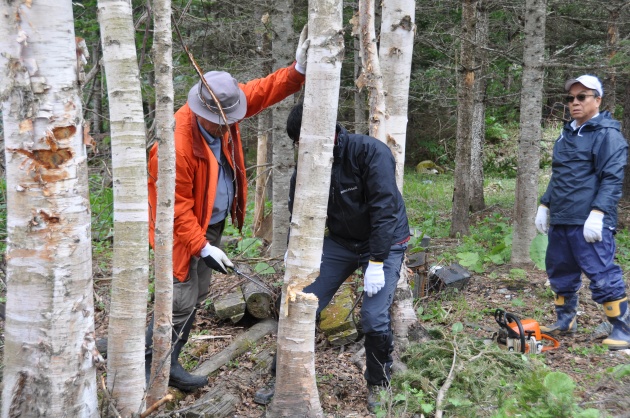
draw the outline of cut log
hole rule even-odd
[[[272,317],[273,297],[272,293],[268,290],[252,282],[248,281],[241,286],[246,304],[247,311],[256,318],[263,319]]]
[[[251,348],[252,344],[268,334],[277,332],[277,321],[270,319],[266,319],[251,327],[248,331],[240,335],[227,347],[222,351],[200,364],[192,373],[194,375],[207,376],[214,372],[232,360],[245,352]]]
[[[230,319],[234,324],[244,317],[246,306],[242,291],[240,287],[238,287],[231,292],[216,298],[214,302],[214,307],[216,315],[223,320]]]

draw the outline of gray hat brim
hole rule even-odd
[[[217,113],[215,113],[208,109],[201,101],[198,96],[200,80],[189,91],[187,102],[191,110],[197,115],[213,123],[224,126],[225,122],[221,116]],[[229,112],[224,111],[225,115],[227,118],[227,124],[231,124],[236,123],[243,119],[247,111],[247,102],[245,94],[239,86],[239,97],[240,101],[238,105]]]

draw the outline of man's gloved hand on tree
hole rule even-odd
[[[302,30],[298,43],[296,51],[296,64],[295,69],[302,74],[305,74],[307,63],[307,52],[310,44],[310,40],[308,38],[308,25],[305,25]]]

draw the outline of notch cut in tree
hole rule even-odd
[[[314,355],[315,314],[318,301],[312,296],[300,291],[319,275],[326,217],[339,94],[341,64],[343,56],[342,4],[340,0],[333,1],[311,0],[309,4],[309,16],[308,27],[310,43],[306,73],[306,83],[303,115],[301,127],[295,197],[291,222],[291,229],[278,330],[278,358],[276,376],[275,395],[267,411],[268,417],[295,416],[318,417],[323,416],[315,379]]]

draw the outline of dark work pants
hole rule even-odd
[[[620,299],[626,296],[622,270],[614,261],[616,246],[613,232],[605,227],[602,232],[602,241],[593,243],[587,243],[583,235],[583,226],[551,225],[548,232],[548,246],[546,256],[546,268],[552,290],[558,295],[565,296],[575,293],[580,289],[582,283],[581,276],[582,271],[590,280],[590,289],[592,293],[592,299],[599,304]]]
[[[303,293],[314,293],[319,299],[317,314],[321,312],[329,303],[336,292],[346,279],[356,270],[360,268],[364,273],[369,261],[369,253],[358,254],[344,247],[326,236],[324,240],[322,258],[319,275],[313,283],[303,289]],[[392,303],[394,294],[399,278],[402,261],[407,244],[394,244],[391,248],[388,258],[384,262],[385,286],[376,294],[370,297],[366,294],[362,300],[361,317],[361,325],[365,333],[389,332],[390,328],[390,318],[389,309]]]
[[[385,286],[376,294],[370,297],[365,294],[362,301],[361,314],[361,324],[365,334],[366,362],[366,368],[365,377],[368,383],[374,385],[386,385],[389,380],[389,371],[392,361],[391,355],[393,347],[393,340],[390,323],[390,309],[399,278],[402,262],[407,244],[393,244],[388,257],[384,262]],[[345,280],[356,270],[360,268],[365,273],[370,257],[369,253],[358,254],[339,244],[327,236],[324,240],[320,274],[312,284],[304,288],[303,293],[314,293],[319,299],[317,314],[321,312],[329,303],[336,292]]]

